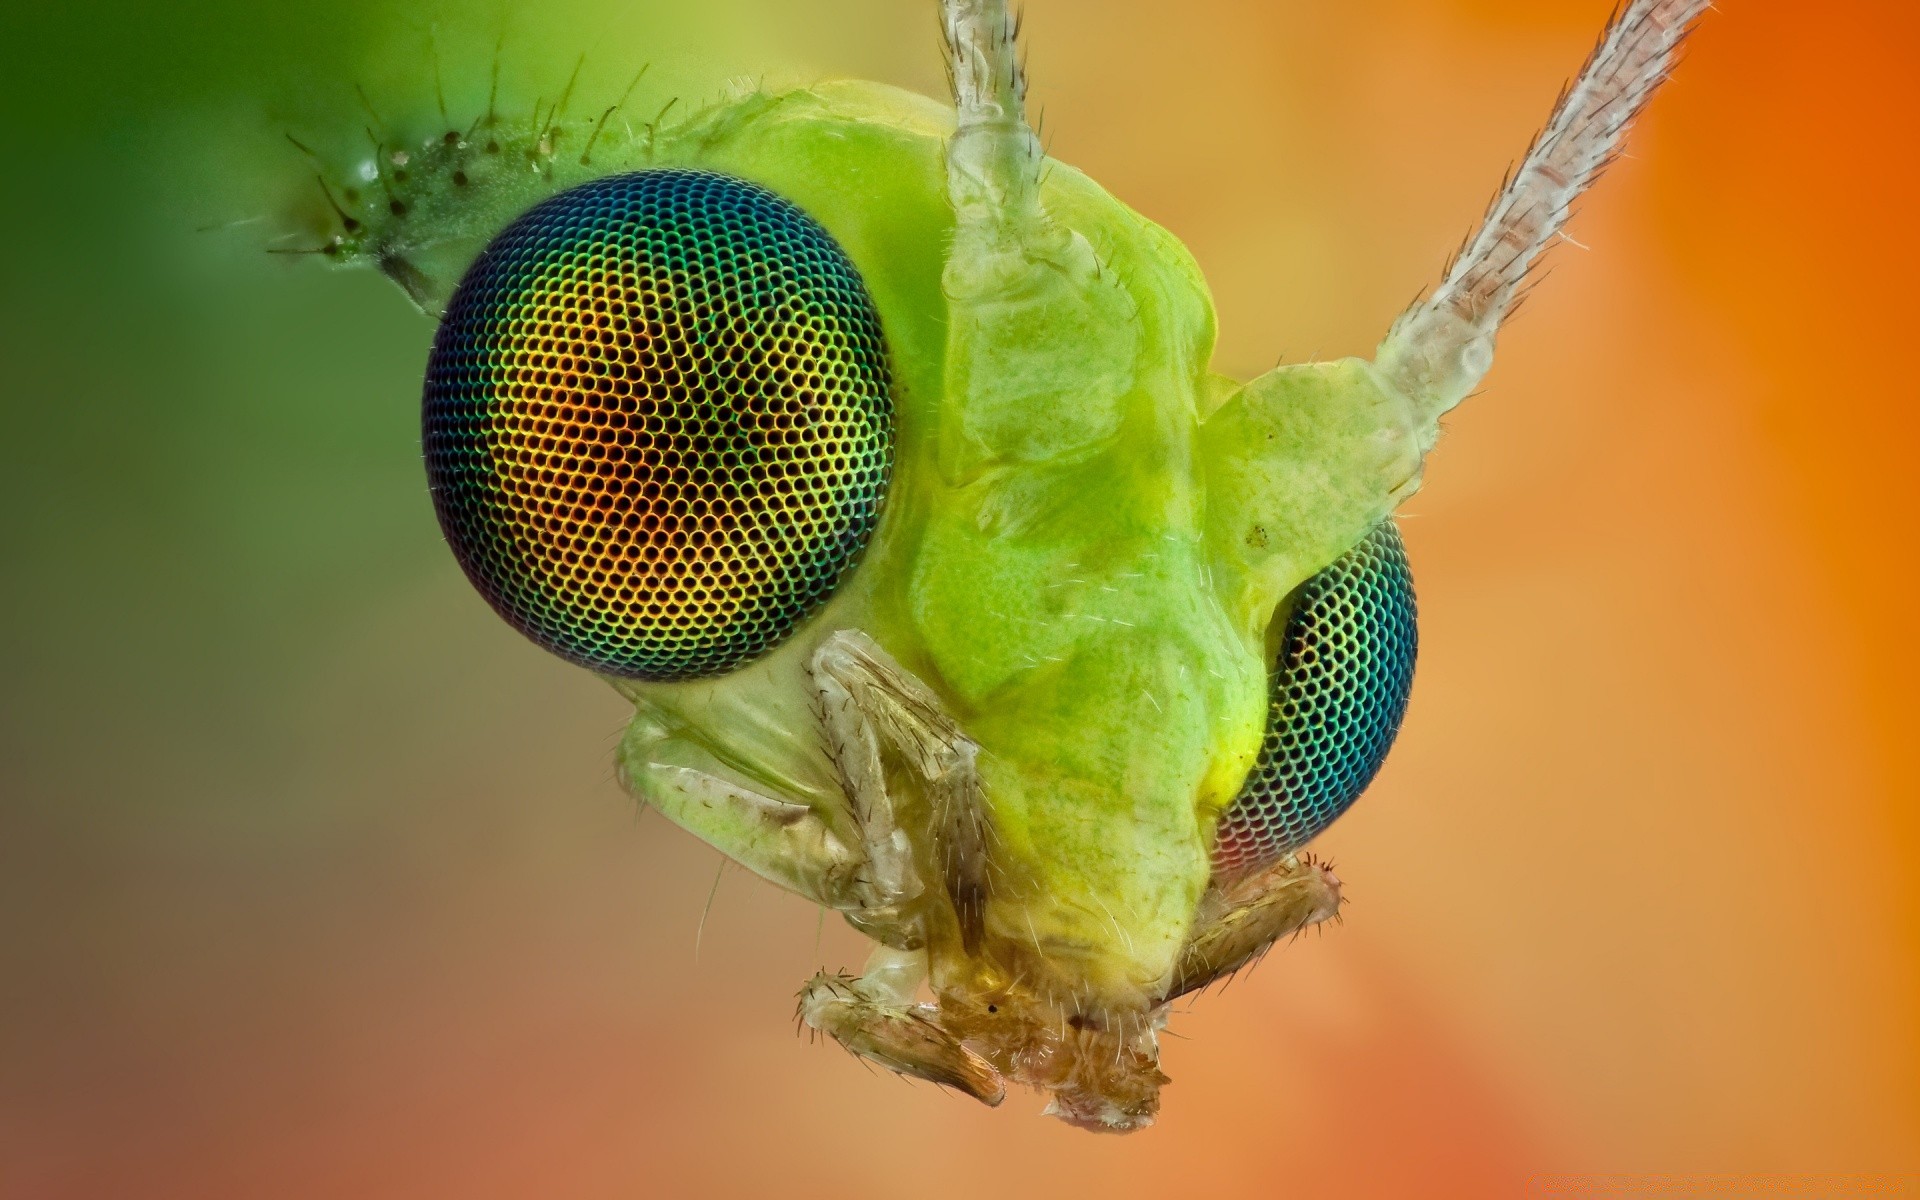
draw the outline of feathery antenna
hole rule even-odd
[[[1544,250],[1561,232],[1573,203],[1616,157],[1627,130],[1672,69],[1679,46],[1710,0],[1634,0],[1617,12],[1579,77],[1564,91],[1549,122],[1495,198],[1479,230],[1450,264],[1439,287],[1400,316],[1379,349],[1377,361],[1388,377],[1416,406],[1428,426],[1470,394],[1491,365],[1494,339],[1502,320],[1516,307],[1529,274]]]

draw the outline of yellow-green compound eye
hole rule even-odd
[[[877,314],[858,272],[831,236],[802,210],[758,185],[706,171],[653,170],[595,180],[543,202],[502,231],[467,272],[437,333],[424,388],[424,445],[437,516],[468,577],[502,616],[544,647],[595,670],[655,681],[721,675],[774,645],[825,599],[867,541],[887,488],[893,450],[887,355]]]
[[[1396,737],[1410,693],[1418,640],[1414,594],[1403,542],[1389,519],[1346,555],[1302,585],[1286,620],[1272,679],[1267,734],[1257,763],[1217,829],[1214,858],[1217,867],[1227,873],[1259,868],[1306,844],[1347,810],[1373,780]]]

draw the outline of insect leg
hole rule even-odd
[[[617,769],[626,788],[676,823],[766,879],[822,905],[840,910],[856,910],[872,906],[878,898],[865,878],[866,857],[863,849],[844,840],[825,816],[808,805],[770,796],[719,774],[719,767],[694,747],[637,715],[617,754]]]
[[[834,670],[833,663],[823,658],[824,646],[809,665],[815,688],[817,716],[867,855],[878,906],[890,906],[919,895],[923,889],[905,832],[901,830],[886,783],[878,727],[855,694],[859,681]]]
[[[889,943],[878,949],[860,978],[820,972],[800,992],[800,1016],[809,1026],[829,1034],[852,1053],[898,1072],[955,1088],[991,1105],[1004,1098],[1004,1082],[992,1066],[945,1027],[937,1006],[915,1002],[915,991],[928,970],[922,940],[889,937],[903,923],[917,933],[917,919],[904,921],[896,907],[923,891],[911,841],[901,825],[886,779],[882,750],[898,757],[921,784],[930,811],[932,831],[943,852],[939,865],[965,940],[977,939],[985,893],[985,823],[974,765],[977,748],[946,713],[937,697],[863,633],[842,630],[822,642],[809,664],[818,700],[818,716],[864,845],[869,883],[881,905],[848,915],[855,924]]]
[[[1190,937],[1183,948],[1163,1000],[1171,1000],[1234,972],[1266,950],[1275,940],[1335,916],[1340,905],[1340,882],[1330,869],[1307,858],[1290,855],[1266,869],[1239,878],[1215,879],[1203,896]]]
[[[1531,268],[1564,227],[1571,205],[1617,156],[1624,135],[1672,67],[1680,44],[1710,0],[1633,0],[1618,13],[1577,79],[1563,94],[1548,123],[1490,207],[1479,231],[1452,262],[1438,288],[1400,317],[1377,352],[1380,369],[1419,410],[1426,447],[1432,444],[1438,418],[1466,398],[1488,370],[1499,325],[1514,305]]]
[[[908,960],[899,952],[881,948],[860,978],[822,972],[809,981],[800,994],[799,1014],[808,1026],[826,1032],[851,1052],[897,1072],[958,1089],[989,1105],[998,1105],[1005,1096],[1005,1084],[997,1071],[944,1027],[937,1006],[914,1002],[914,991],[924,973],[924,953]]]
[[[809,666],[820,698],[820,718],[878,878],[897,880],[902,900],[920,891],[909,842],[898,824],[881,766],[882,747],[898,755],[922,784],[930,812],[930,832],[937,846],[943,885],[956,913],[964,943],[971,949],[977,945],[988,891],[989,827],[975,765],[978,749],[946,712],[937,696],[863,633],[845,629],[825,639]]]

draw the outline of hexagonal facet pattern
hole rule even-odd
[[[1407,706],[1417,650],[1416,606],[1403,543],[1390,519],[1375,528],[1365,540],[1301,587],[1288,614],[1272,679],[1268,731],[1257,763],[1217,829],[1215,867],[1226,873],[1257,869],[1306,844],[1346,811],[1372,781],[1394,741]]]
[[[504,618],[542,646],[595,670],[653,681],[722,675],[776,644],[828,595],[867,541],[888,485],[892,455],[892,407],[886,350],[877,314],[856,267],[818,222],[763,187],[712,172],[653,170],[599,179],[549,199],[515,221],[488,246],[461,281],[434,342],[423,398],[424,447],[437,515],[466,575]]]

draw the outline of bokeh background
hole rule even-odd
[[[1667,1187],[1666,1195],[1779,1185],[1806,1195],[1911,1194],[1920,1173],[1920,832],[1911,496],[1920,412],[1914,368],[1916,10],[1893,0],[1728,0],[1575,224],[1546,284],[1506,335],[1485,393],[1461,410],[1404,522],[1422,595],[1424,652],[1406,732],[1374,792],[1325,838],[1354,899],[1343,927],[1289,946],[1176,1019],[1163,1123],[1129,1140],[1095,1139],[1041,1118],[1025,1093],[993,1113],[794,1037],[791,996],[808,972],[862,956],[850,931],[739,871],[618,792],[608,767],[623,708],[613,693],[509,633],[468,589],[436,534],[417,457],[417,379],[431,330],[384,281],[261,253],[305,167],[281,133],[337,150],[361,135],[357,81],[390,120],[431,111],[434,27],[451,107],[473,113],[502,32],[507,103],[553,94],[583,47],[582,96],[611,96],[649,60],[636,109],[711,95],[728,76],[865,76],[939,94],[942,80],[927,0],[547,0],[504,7],[366,0],[9,5],[0,14],[0,230],[0,1196],[12,1197],[1499,1196]],[[1033,98],[1055,152],[1188,241],[1217,290],[1223,370],[1366,351],[1459,240],[1596,35],[1611,0],[1029,0]]]

